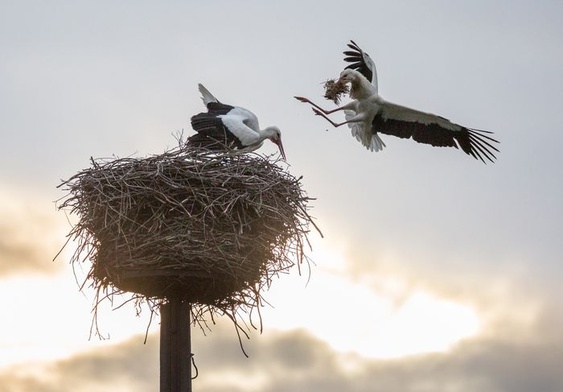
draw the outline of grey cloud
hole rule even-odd
[[[265,379],[259,390],[265,392],[305,391],[312,392],[348,391],[353,392],[423,392],[427,391],[488,392],[527,392],[531,391],[556,392],[563,390],[563,375],[560,370],[563,359],[563,338],[550,333],[548,339],[529,339],[510,336],[471,340],[464,342],[448,353],[432,354],[392,360],[372,360],[353,358],[356,365],[351,371],[341,364],[348,358],[331,350],[330,346],[303,331],[275,332],[253,338],[244,343],[251,358],[245,358],[239,348],[236,336],[232,330],[219,328],[204,337],[199,333],[194,333],[193,349],[200,375],[194,382],[194,390],[205,392],[251,391],[253,375]],[[154,391],[158,389],[158,337],[151,336],[147,345],[142,345],[143,337],[136,337],[127,342],[81,354],[49,365],[50,381],[37,378],[16,376],[17,372],[0,373],[0,392],[27,390],[46,392],[78,392],[106,386],[112,390]],[[249,379],[248,389],[221,379],[227,374],[235,373],[243,380]],[[542,335],[543,325],[538,325],[538,334]]]
[[[8,369],[0,374],[0,392],[32,391],[37,392],[73,392],[97,390],[126,391],[146,392],[158,390],[159,381],[158,366],[158,342],[153,339],[150,344],[144,345],[142,336],[138,336],[128,341],[116,345],[79,354],[68,359],[56,361],[47,365],[46,371],[49,377],[45,378],[26,375],[21,369]]]
[[[55,233],[57,226],[55,221],[41,213],[30,211],[16,213],[0,209],[0,276],[35,273],[50,273],[60,270],[63,264],[59,262],[53,262],[53,258],[65,241],[64,234],[61,234],[61,238],[57,239]]]

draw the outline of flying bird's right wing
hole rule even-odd
[[[483,161],[488,160],[493,162],[495,158],[494,152],[499,150],[492,144],[498,141],[488,136],[492,132],[468,128],[454,123],[443,117],[409,108],[401,105],[385,102],[381,107],[380,115],[375,117],[372,126],[372,132],[378,132],[404,138],[411,138],[417,142],[439,147],[448,147],[461,148],[465,153]]]

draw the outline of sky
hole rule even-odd
[[[176,133],[192,134],[189,118],[204,109],[196,85],[202,82],[220,101],[249,108],[259,116],[261,126],[276,125],[282,130],[288,172],[297,177],[312,200],[310,211],[325,237],[311,232],[311,277],[294,272],[275,281],[264,297],[271,305],[262,309],[264,332],[253,331],[244,343],[249,359],[242,354],[231,322],[220,318],[209,332],[194,327],[192,347],[199,373],[192,387],[201,392],[244,391],[351,391],[554,392],[563,390],[563,302],[560,285],[563,274],[563,174],[561,110],[563,99],[563,3],[555,1],[467,1],[339,2],[287,1],[274,4],[261,1],[158,2],[142,1],[0,1],[0,310],[0,392],[31,391],[155,391],[158,387],[158,319],[149,324],[150,312],[115,302],[102,305],[98,320],[103,339],[90,335],[94,292],[78,285],[90,265],[69,266],[72,245],[52,261],[65,242],[73,219],[57,209],[55,201],[66,195],[57,185],[90,165],[90,158],[143,157],[176,146]],[[497,162],[486,165],[454,149],[441,149],[383,135],[387,147],[379,153],[368,152],[344,127],[333,129],[292,96],[303,95],[329,109],[334,104],[323,99],[323,81],[337,77],[344,66],[342,52],[351,38],[377,62],[380,95],[390,101],[440,115],[466,126],[493,131],[501,143]],[[277,146],[267,142],[260,152],[274,154]]]

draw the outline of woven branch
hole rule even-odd
[[[78,245],[71,259],[72,264],[91,260],[91,268],[86,279],[97,292],[96,306],[102,299],[132,291],[134,298],[151,303],[151,310],[171,296],[179,297],[192,303],[192,314],[202,321],[206,313],[226,314],[236,323],[241,313],[249,315],[262,304],[262,292],[270,287],[272,278],[307,260],[303,247],[308,244],[309,223],[318,229],[307,212],[309,199],[301,187],[300,178],[296,179],[268,158],[255,154],[215,154],[199,149],[180,147],[161,154],[144,158],[92,159],[90,168],[83,170],[60,184],[68,193],[60,202],[59,207],[79,217],[68,236]]]

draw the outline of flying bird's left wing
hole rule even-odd
[[[347,62],[351,63],[345,68],[356,70],[368,79],[376,89],[378,88],[376,67],[374,62],[369,55],[362,50],[352,39],[348,45],[348,47],[352,50],[348,50],[343,52],[346,57],[343,59]]]
[[[489,136],[492,132],[468,128],[454,123],[442,117],[388,102],[381,106],[380,116],[376,116],[372,124],[372,132],[378,132],[404,138],[411,138],[417,142],[439,147],[451,147],[460,148],[467,154],[486,163],[485,159],[494,162],[495,157],[494,153],[499,151],[493,144],[499,142]]]

